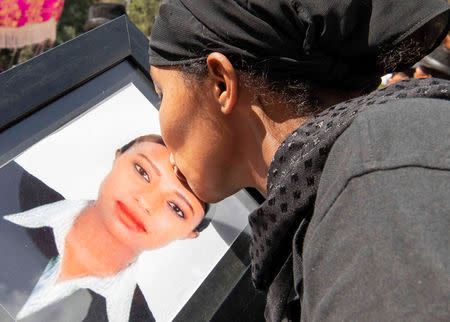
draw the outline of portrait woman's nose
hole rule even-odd
[[[148,195],[147,198],[145,193],[143,193],[136,196],[135,199],[140,208],[144,209],[143,210],[147,215],[151,215],[152,211],[151,206],[152,203],[150,199],[149,201]]]

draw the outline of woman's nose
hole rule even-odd
[[[170,162],[175,173],[177,177],[181,182],[186,183],[187,181],[183,174],[182,173],[177,166],[175,162],[174,157],[172,153],[170,153]]]
[[[150,201],[145,198],[144,196],[140,195],[135,199],[140,207],[145,211],[147,215],[151,214],[151,206]]]

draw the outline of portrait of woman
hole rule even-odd
[[[135,139],[118,150],[111,170],[101,184],[97,200],[64,200],[48,204],[20,213],[3,217],[8,221],[29,228],[52,227],[58,256],[51,258],[43,273],[25,304],[16,317],[22,319],[39,310],[74,293],[81,288],[89,288],[106,299],[106,308],[109,321],[128,321],[132,300],[137,282],[134,270],[134,263],[143,251],[157,249],[177,240],[196,238],[201,230],[205,212],[205,206],[176,175],[169,160],[169,152],[158,135],[147,135]]]
[[[2,263],[0,274],[0,318],[29,322],[52,321],[172,321],[188,307],[195,304],[198,290],[228,251],[231,245],[247,225],[246,214],[256,206],[256,202],[244,191],[210,207],[204,220],[205,206],[174,173],[167,148],[162,143],[160,135],[146,135],[146,133],[159,133],[158,111],[150,100],[132,83],[92,105],[88,111],[54,130],[7,163],[0,165],[0,256]]]

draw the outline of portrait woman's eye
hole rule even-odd
[[[145,169],[140,166],[139,164],[135,163],[134,166],[138,174],[148,182],[150,182],[150,178],[148,174],[145,170]]]
[[[171,207],[175,214],[177,214],[179,217],[184,218],[185,218],[185,216],[182,210],[174,203],[169,201],[168,203],[170,207]]]

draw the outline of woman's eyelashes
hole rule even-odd
[[[148,182],[150,182],[150,177],[144,168],[139,165],[140,164],[134,163],[134,166],[137,172],[142,178]]]
[[[176,214],[180,217],[184,219],[185,217],[184,213],[183,212],[175,203],[169,201],[168,204],[171,207],[175,214]]]

